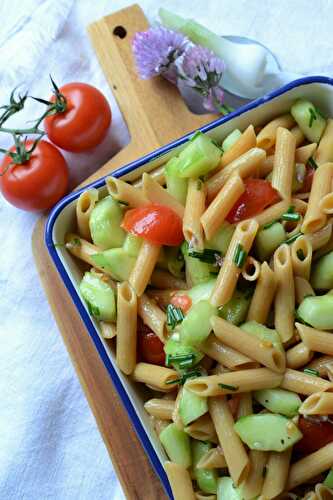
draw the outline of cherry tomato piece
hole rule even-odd
[[[165,364],[165,360],[164,345],[154,332],[151,331],[150,328],[141,321],[138,320],[138,346],[140,359],[148,363],[155,364],[162,366],[166,365]]]
[[[174,295],[171,299],[171,304],[181,309],[185,314],[190,309],[192,305],[192,301],[190,297],[188,295],[184,294],[180,294],[178,295]]]
[[[306,455],[316,451],[327,444],[333,441],[333,423],[326,421],[321,421],[317,418],[307,419],[301,416],[299,419],[298,426],[299,430],[303,433],[303,437],[295,446],[295,452],[299,454]]]
[[[64,97],[66,101],[66,107],[65,111],[56,113],[45,118],[44,123],[45,130],[50,140],[59,147],[65,150],[75,152],[82,152],[96,147],[105,137],[111,123],[112,116],[110,107],[104,95],[97,89],[89,84],[73,82],[63,86],[58,90]],[[55,95],[50,98],[51,103],[55,101]]]
[[[154,244],[173,246],[177,246],[181,244],[184,239],[182,228],[182,220],[173,210],[166,206],[154,204],[150,204],[145,206],[131,209],[126,212],[121,226],[127,231],[143,238]]]
[[[315,170],[313,168],[309,167],[306,168],[306,173],[303,184],[302,188],[298,191],[302,193],[307,193],[311,191],[312,183]]]
[[[270,182],[263,179],[249,178],[244,181],[245,186],[245,190],[244,192],[233,206],[226,218],[229,223],[236,223],[259,214],[266,208],[271,205],[280,201],[280,196],[277,190],[273,188]]]
[[[11,164],[12,160],[8,155],[5,156],[0,167],[1,174],[0,179],[0,190],[7,201],[18,208],[29,211],[38,211],[50,208],[66,193],[68,186],[68,169],[66,161],[58,149],[48,142],[41,139],[32,153],[29,160],[21,164]],[[26,149],[29,150],[34,142],[26,141]],[[12,146],[11,151],[16,151],[16,147]]]

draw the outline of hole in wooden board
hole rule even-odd
[[[122,26],[116,26],[113,31],[113,34],[121,39],[124,39],[126,37],[127,33],[126,29]]]

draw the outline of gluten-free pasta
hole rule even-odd
[[[333,485],[333,368],[333,244],[331,216],[333,212],[333,118],[325,119],[315,105],[306,99],[298,99],[288,111],[258,128],[250,124],[243,130],[233,130],[220,144],[199,131],[163,165],[130,183],[111,175],[106,180],[106,196],[91,188],[81,193],[76,206],[77,227],[75,232],[65,235],[65,246],[75,259],[82,261],[83,278],[80,284],[80,292],[88,312],[104,342],[113,349],[118,369],[133,382],[144,386],[142,396],[151,427],[166,452],[164,465],[175,500],[232,499],[326,498]]]

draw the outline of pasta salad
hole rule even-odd
[[[76,205],[77,233],[66,234],[66,248],[76,258],[81,260],[84,272],[79,291],[90,313],[98,322],[102,336],[114,343],[118,368],[133,380],[148,387],[151,395],[144,405],[168,458],[164,465],[176,500],[239,500],[287,498],[322,499],[333,498],[333,343],[333,241],[331,216],[333,212],[333,119],[327,118],[308,100],[298,99],[289,110],[261,127],[248,126],[244,132],[236,129],[219,144],[201,132],[195,133],[180,153],[133,184],[111,176],[106,179],[107,195],[101,199],[95,188],[82,192]]]

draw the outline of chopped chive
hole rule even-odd
[[[319,167],[318,166],[316,162],[313,157],[310,157],[308,161],[308,165],[313,169],[315,170]]]
[[[117,199],[119,200],[115,200],[120,204],[125,206],[129,206],[129,203],[125,201],[121,200]]]
[[[194,356],[193,358],[184,360],[179,362],[179,368],[183,369],[192,367],[194,359]]]
[[[166,366],[170,366],[172,363],[173,362],[181,362],[179,363],[189,362],[193,363],[195,356],[193,353],[188,353],[190,354],[184,354],[174,355],[168,354],[166,357]]]
[[[317,120],[317,116],[316,111],[312,108],[310,106],[309,110],[310,116],[309,123],[309,127],[311,128],[313,124],[313,121],[316,120]]]
[[[197,130],[192,136],[189,140],[190,142],[194,141],[197,137],[203,134],[200,130]]]
[[[281,219],[285,221],[296,221],[300,220],[300,215],[299,213],[295,213],[287,212],[282,215]]]
[[[306,374],[319,377],[319,371],[318,371],[314,369],[308,368],[306,368],[302,371]]]
[[[166,382],[166,385],[177,384],[184,385],[187,379],[188,380],[190,378],[199,377],[201,376],[201,372],[197,370],[192,370],[182,374],[180,378],[171,380],[171,381]]]
[[[295,207],[294,205],[290,205],[287,211],[288,214],[296,212],[295,211]]]
[[[239,268],[243,267],[244,264],[247,256],[247,252],[243,249],[243,247],[239,242],[236,247],[233,260],[237,267]]]
[[[321,118],[326,119],[325,117],[320,110],[316,107],[314,107],[314,108],[316,112]]]
[[[167,326],[168,326],[173,330],[177,324],[181,323],[184,318],[183,310],[171,304],[168,304],[167,309]]]
[[[277,218],[276,220],[272,220],[274,221],[268,223],[263,226],[263,229],[269,229],[271,227],[275,224],[279,222],[279,221]]]
[[[205,248],[203,252],[198,252],[194,250],[189,248],[188,252],[188,256],[199,259],[201,261],[206,263],[215,264],[218,257],[221,257],[221,252],[217,250],[211,249],[206,249]]]
[[[294,235],[287,239],[286,239],[284,243],[289,244],[293,243],[293,242],[301,236],[304,234],[301,232],[299,232],[295,234]]]
[[[240,388],[239,387],[231,385],[220,383],[217,385],[223,389],[234,391],[236,391]]]
[[[305,256],[303,251],[302,249],[298,249],[296,253],[298,257],[301,261],[304,261],[305,260]]]

